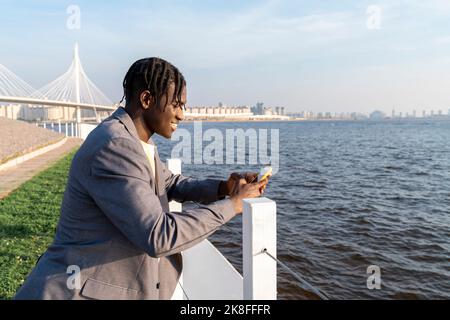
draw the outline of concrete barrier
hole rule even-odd
[[[12,159],[0,165],[0,171],[3,170],[13,167],[19,164],[38,156],[57,148],[61,146],[66,142],[67,138],[63,138],[57,142],[38,149],[18,157]]]

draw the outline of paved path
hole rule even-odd
[[[67,138],[67,141],[61,146],[53,150],[24,162],[14,167],[0,171],[0,199],[2,199],[15,189],[38,173],[46,169],[82,143],[82,140],[77,138]]]

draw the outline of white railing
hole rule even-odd
[[[60,133],[65,134],[66,137],[77,137],[85,140],[88,135],[98,124],[78,123],[74,121],[64,122],[59,121],[55,122],[43,121],[45,122],[35,122],[36,126],[51,130]]]
[[[253,199],[245,199],[242,224],[243,240],[243,277],[231,264],[209,241],[205,240],[193,247],[182,252],[183,258],[183,272],[172,299],[177,300],[243,300],[254,300],[258,299],[273,300],[277,299],[277,276],[276,261],[263,252],[264,249],[276,258],[276,203],[268,198],[257,198]],[[167,164],[169,169],[175,174],[181,174],[181,159],[168,159]],[[182,208],[180,203],[170,202],[170,210],[180,212]]]

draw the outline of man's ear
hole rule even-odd
[[[140,101],[142,108],[144,108],[146,110],[152,108],[154,105],[155,100],[154,98],[148,90],[145,90],[141,92],[140,97]]]

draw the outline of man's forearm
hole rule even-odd
[[[195,179],[178,175],[173,175],[173,177],[170,186],[171,187],[167,189],[168,201],[174,200],[178,202],[193,201],[206,204],[206,203],[210,203],[224,198],[226,194],[220,197],[226,188],[221,186],[223,181],[218,179]]]

